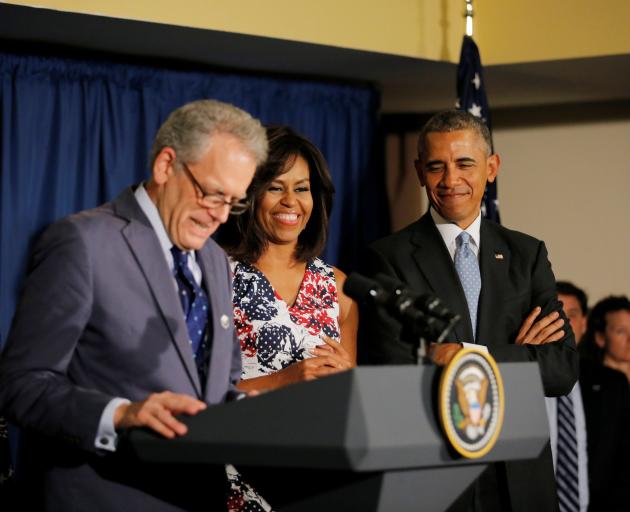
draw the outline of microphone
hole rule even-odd
[[[429,294],[415,294],[405,287],[403,283],[383,273],[379,273],[374,276],[375,280],[383,286],[386,290],[399,296],[410,302],[410,305],[430,316],[449,322],[456,316],[458,320],[460,315],[453,314],[448,308],[444,306],[440,299],[436,296]]]
[[[353,271],[348,277],[344,285],[343,290],[346,294],[358,302],[367,302],[382,306],[386,305],[389,299],[388,295],[379,283],[360,274]]]
[[[386,310],[388,314],[409,327],[419,337],[429,339],[438,343],[444,341],[460,317],[450,312],[437,297],[429,295],[418,295],[411,292],[400,282],[384,274],[378,273],[373,280],[355,272],[348,276],[343,291],[358,302],[364,302]]]

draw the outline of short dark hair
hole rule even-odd
[[[606,314],[619,311],[630,311],[630,300],[625,296],[609,296],[599,301],[593,308],[588,320],[588,330],[594,332],[604,332],[606,329]]]
[[[325,246],[334,193],[334,187],[326,161],[320,150],[311,142],[287,126],[271,126],[266,128],[269,145],[268,159],[257,168],[254,178],[248,190],[250,205],[245,213],[229,220],[220,236],[220,241],[230,256],[239,261],[250,263],[256,262],[265,250],[269,241],[268,235],[260,224],[256,214],[259,203],[271,182],[292,167],[297,157],[302,157],[307,163],[309,170],[310,188],[313,200],[313,211],[305,228],[299,235],[295,256],[298,261],[306,261],[319,255]]]
[[[449,132],[461,130],[471,130],[478,134],[486,143],[488,156],[492,153],[492,140],[490,132],[484,121],[480,118],[473,115],[466,111],[452,109],[439,112],[433,115],[426,123],[423,127],[419,135],[418,144],[418,156],[421,156],[426,139],[428,133],[441,132]]]
[[[630,312],[630,300],[625,296],[609,296],[596,303],[590,312],[587,323],[587,329],[582,343],[583,347],[583,354],[596,360],[601,362],[605,351],[596,344],[595,339],[595,333],[603,333],[606,329],[606,318],[607,314],[619,311],[626,311]]]
[[[575,297],[579,304],[583,315],[587,315],[588,311],[588,301],[586,293],[581,289],[576,286],[572,283],[568,281],[558,281],[556,285],[558,294],[566,295]]]

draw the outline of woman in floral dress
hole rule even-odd
[[[309,141],[286,126],[268,128],[269,158],[257,171],[250,189],[251,205],[246,213],[233,219],[227,229],[226,250],[231,257],[234,276],[234,322],[241,346],[243,367],[242,380],[239,386],[243,391],[275,389],[298,382],[319,378],[352,368],[356,363],[357,306],[342,290],[346,278],[345,273],[317,258],[325,244],[334,190],[326,162],[320,151]],[[241,486],[236,471],[230,474],[233,489]]]

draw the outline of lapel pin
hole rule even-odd
[[[494,256],[496,260],[503,260],[504,258],[503,254],[501,253],[495,253]]]
[[[225,329],[228,329],[230,322],[229,323],[229,318],[226,314],[222,314],[220,318],[220,322],[221,326]]]

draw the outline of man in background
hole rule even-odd
[[[556,295],[555,281],[543,242],[481,218],[481,202],[487,182],[495,181],[500,165],[499,155],[491,153],[490,134],[483,121],[466,112],[451,110],[435,114],[422,129],[418,144],[418,158],[415,163],[421,185],[426,189],[431,209],[416,222],[401,231],[374,243],[366,253],[368,274],[384,273],[406,284],[413,292],[434,294],[453,312],[462,318],[454,329],[450,342],[432,346],[431,357],[438,364],[446,364],[467,342],[484,348],[498,361],[536,361],[539,365],[545,395],[555,396],[569,393],[577,378],[578,358],[572,331],[563,328],[564,316]],[[453,505],[452,510],[554,510],[557,506],[551,453],[548,445],[536,460],[491,464],[469,490]],[[405,342],[406,333],[398,324],[381,312],[364,316],[368,358],[371,363],[392,364],[415,363],[413,345]]]
[[[601,300],[593,307],[588,319],[588,324],[584,342],[585,348],[584,353],[590,356],[605,366],[617,370],[625,375],[630,384],[630,300],[625,296],[610,296]]]
[[[580,373],[578,382],[566,397],[546,398],[550,430],[551,444],[556,472],[574,472],[571,463],[575,461],[578,472],[573,484],[569,483],[566,492],[560,492],[562,478],[558,482],[559,498],[565,502],[560,505],[569,510],[591,511],[610,510],[626,510],[628,502],[627,490],[630,486],[630,469],[627,462],[630,458],[630,438],[626,432],[630,423],[630,393],[624,376],[619,372],[600,365],[584,357],[580,361]],[[560,280],[557,284],[558,298],[563,304],[564,312],[569,319],[578,344],[582,342],[587,326],[587,297],[584,291],[570,282]],[[575,457],[559,461],[559,453],[563,448],[575,453]],[[570,428],[571,423],[576,426],[573,433]]]
[[[25,510],[143,510],[160,511],[225,509],[226,500],[224,468],[159,468],[125,459],[116,449],[119,434],[132,427],[146,427],[169,439],[186,434],[186,426],[175,416],[195,414],[236,394],[235,384],[240,378],[240,350],[233,331],[230,270],[225,254],[209,237],[230,214],[245,210],[245,193],[258,164],[266,159],[267,143],[263,126],[243,110],[221,102],[206,100],[188,104],[171,113],[156,135],[150,159],[151,178],[146,182],[126,190],[112,202],[59,220],[44,233],[34,249],[29,273],[0,364],[0,410],[25,431],[18,474],[23,481]]]

